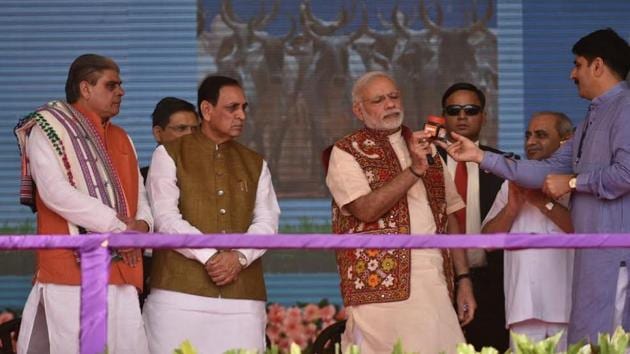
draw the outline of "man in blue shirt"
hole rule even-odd
[[[456,142],[448,146],[441,144],[454,159],[481,163],[479,167],[529,188],[542,188],[546,194],[555,199],[571,192],[571,212],[575,233],[630,233],[630,86],[625,80],[630,69],[630,48],[627,42],[611,29],[604,29],[593,32],[582,38],[573,47],[575,65],[569,77],[577,84],[579,95],[591,102],[586,117],[575,133],[575,138],[565,144],[551,157],[543,161],[528,160],[514,161],[492,153],[483,151],[466,138],[453,134]],[[598,332],[611,332],[618,324],[630,329],[630,306],[625,306],[627,294],[628,278],[625,264],[630,264],[630,249],[581,249],[576,251],[574,274],[573,306],[570,318],[568,340],[570,344],[585,338],[589,341],[596,341]]]

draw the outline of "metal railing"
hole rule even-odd
[[[218,248],[222,249],[245,248],[274,249],[341,249],[364,248],[386,249],[407,248],[481,248],[508,249],[539,248],[630,248],[630,234],[565,234],[543,235],[521,234],[465,235],[386,235],[339,235],[321,234],[267,235],[234,234],[204,235],[128,234],[91,234],[82,236],[64,237],[60,235],[9,235],[0,237],[0,249],[9,250],[44,249],[75,249],[80,253],[82,278],[81,289],[80,320],[80,354],[104,353],[107,342],[107,289],[109,277],[110,248]]]

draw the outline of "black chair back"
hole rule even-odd
[[[335,354],[335,343],[341,343],[341,336],[345,330],[346,324],[346,320],[342,320],[335,323],[329,326],[322,331],[317,337],[315,341],[312,346],[312,354]]]
[[[21,322],[21,318],[19,317],[10,321],[0,324],[0,354],[16,354],[16,349],[13,344],[13,340],[17,340],[18,335]]]

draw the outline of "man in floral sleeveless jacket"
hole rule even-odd
[[[412,132],[402,124],[403,117],[401,93],[391,77],[381,72],[370,72],[361,77],[353,87],[353,112],[365,127],[339,140],[332,149],[326,181],[333,197],[333,232],[339,233],[386,234],[394,238],[396,234],[431,234],[458,233],[457,222],[453,213],[465,206],[434,147],[428,143],[424,132]],[[348,311],[348,320],[342,340],[342,348],[351,343],[358,344],[362,353],[389,353],[399,338],[406,351],[427,353],[454,353],[457,344],[464,341],[460,326],[472,320],[476,306],[472,291],[464,250],[406,249],[383,250],[373,249],[358,249],[337,252],[337,261],[341,279],[341,292]],[[457,314],[452,304],[453,285],[457,287]],[[427,155],[432,155],[434,163],[429,165]]]

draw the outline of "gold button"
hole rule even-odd
[[[224,191],[222,190],[218,190],[217,193],[218,196],[222,196],[224,195]]]
[[[226,212],[226,209],[221,208],[219,211],[219,213],[223,215],[226,214],[227,210]]]

